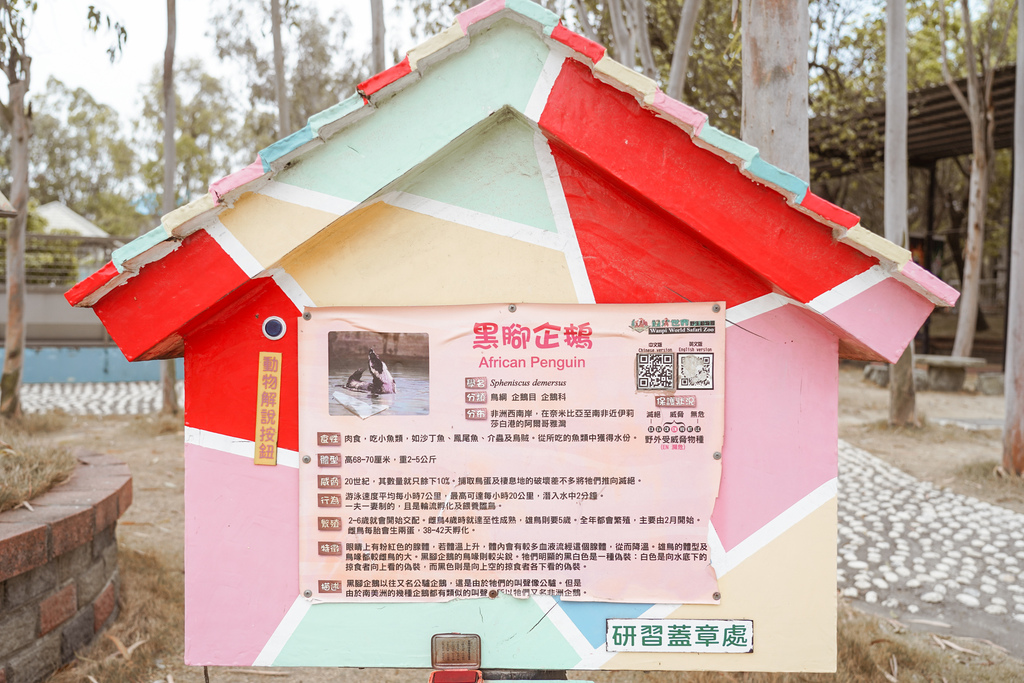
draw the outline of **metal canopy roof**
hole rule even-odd
[[[970,154],[972,150],[970,121],[954,97],[947,85],[943,84],[908,93],[909,122],[908,131],[908,158],[910,166],[927,166],[939,159]],[[867,110],[867,121],[862,122],[866,133],[859,145],[837,145],[830,137],[829,126],[821,122],[817,126],[812,118],[810,137],[812,175],[828,174],[834,176],[862,171],[884,158],[885,100]],[[1013,139],[1013,118],[1016,65],[1010,65],[996,70],[992,88],[995,122],[994,140],[996,149],[1011,147]],[[956,82],[964,93],[966,78]]]

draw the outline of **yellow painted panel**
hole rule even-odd
[[[430,58],[463,39],[465,35],[460,24],[456,22],[446,30],[434,36],[407,52],[411,70],[417,70],[421,61]],[[435,59],[441,58],[440,54]]]
[[[618,89],[624,89],[632,91],[644,98],[649,95],[653,95],[659,90],[656,82],[644,75],[639,73],[634,70],[619,63],[606,55],[595,64],[593,71],[600,80],[611,84]]]
[[[378,202],[343,217],[280,263],[318,306],[360,305],[365,306],[414,305],[441,305],[500,302],[577,303],[575,292],[564,253]]]
[[[691,605],[680,607],[668,618],[752,619],[754,624],[754,652],[750,654],[671,654],[671,668],[693,670],[750,671],[835,671],[837,648],[836,637],[837,609],[835,539],[837,520],[837,499],[833,498],[720,579],[721,604],[714,607]],[[601,667],[653,670],[669,667],[662,653],[621,653]]]
[[[847,230],[839,239],[839,241],[850,245],[867,255],[885,259],[893,262],[900,268],[911,259],[911,253],[906,249],[895,244],[883,237],[868,230],[859,224]]]
[[[161,222],[168,235],[179,237],[178,228],[187,222],[209,211],[213,211],[217,206],[216,198],[210,192],[182,206],[177,208],[162,217]]]
[[[225,210],[218,218],[232,234],[256,259],[265,269],[276,264],[280,259],[338,218],[337,214],[317,210],[255,193],[245,193],[236,202],[233,209]]]

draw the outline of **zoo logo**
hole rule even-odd
[[[641,318],[636,318],[638,319],[633,319],[630,328],[634,331],[641,334],[646,331],[649,327],[649,323],[645,319]]]

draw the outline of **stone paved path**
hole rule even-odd
[[[137,382],[85,383],[52,383],[24,384],[20,395],[24,412],[37,413],[60,409],[74,415],[146,414],[158,411],[162,404],[159,381],[142,381]],[[184,405],[184,382],[177,383],[179,402]]]
[[[839,522],[837,570],[841,594],[882,614],[918,623],[937,621],[955,625],[957,632],[987,638],[1007,647],[1016,657],[1024,657],[1024,515],[923,482],[842,441],[839,448]]]
[[[1024,657],[1024,515],[925,483],[842,441],[839,445],[839,520],[837,576],[841,594],[871,610],[911,622],[934,626],[936,622],[948,623],[959,633],[987,638],[1008,648],[1016,657]],[[125,383],[37,384],[23,386],[22,401],[27,413],[61,409],[75,415],[142,414],[159,410],[161,400],[158,381]],[[179,382],[179,398],[184,390]]]

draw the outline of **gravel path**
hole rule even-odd
[[[24,412],[39,413],[58,409],[74,415],[125,415],[146,414],[158,411],[162,404],[160,385],[158,381],[87,383],[43,383],[22,385],[20,396]],[[184,383],[180,380],[177,384],[179,403],[184,406]]]
[[[918,480],[864,451],[839,441],[839,520],[837,558],[837,576],[840,594],[872,611],[931,629],[945,623],[957,634],[986,638],[1007,648],[1016,657],[1024,657],[1024,515]],[[27,413],[61,409],[76,415],[142,414],[157,411],[161,401],[158,382],[23,385],[22,400]],[[183,397],[183,385],[179,382],[179,397]]]
[[[950,624],[957,634],[986,638],[1009,649],[1018,658],[1024,654],[1024,515],[923,482],[842,441],[839,445],[839,522],[837,570],[840,593],[878,613],[926,626],[939,622]]]

